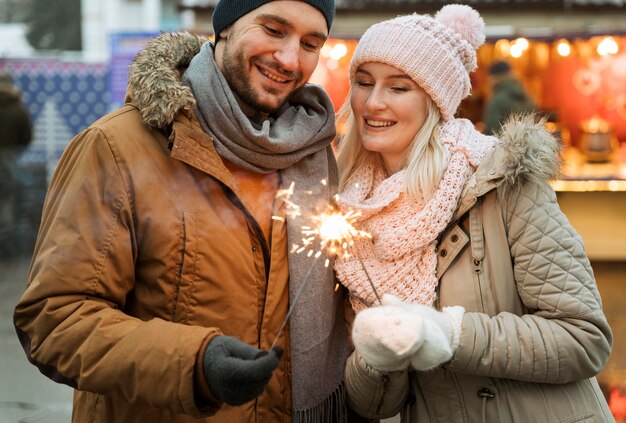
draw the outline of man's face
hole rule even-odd
[[[219,41],[216,46],[215,55],[216,62],[234,92],[248,105],[261,112],[272,113],[281,107],[293,92],[307,82],[317,65],[321,48],[326,40],[328,33],[326,22],[322,12],[307,3],[301,1],[281,0],[267,3],[245,15],[221,32]]]

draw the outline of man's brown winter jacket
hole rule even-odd
[[[62,157],[50,186],[26,291],[15,310],[14,323],[29,360],[50,378],[76,388],[73,421],[110,423],[163,422],[291,422],[290,369],[288,333],[284,332],[277,344],[287,351],[265,391],[256,400],[236,408],[197,396],[202,390],[201,349],[218,334],[233,335],[247,343],[268,350],[286,314],[288,305],[287,239],[284,221],[273,220],[270,240],[265,239],[233,177],[215,151],[212,141],[188,110],[179,112],[166,132],[147,125],[147,119],[160,128],[171,104],[154,100],[155,110],[139,109],[131,102],[96,122],[72,141]],[[160,75],[158,62],[153,69],[143,69]]]

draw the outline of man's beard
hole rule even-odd
[[[249,75],[244,71],[247,67],[242,51],[236,54],[230,54],[229,44],[225,44],[223,55],[223,61],[224,75],[234,93],[245,103],[260,112],[271,114],[280,109],[296,89],[289,92],[281,99],[280,94],[285,91],[269,88],[265,89],[267,93],[260,94],[252,85]],[[264,66],[275,69],[277,72],[295,79],[298,83],[303,76],[299,73],[282,70],[272,63],[268,63],[264,62]],[[269,103],[263,100],[264,97],[276,99],[278,104]]]

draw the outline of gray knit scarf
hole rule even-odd
[[[336,163],[330,145],[335,133],[333,106],[325,92],[318,86],[307,84],[291,96],[288,103],[274,116],[258,124],[252,122],[242,111],[226,80],[214,61],[212,46],[206,42],[191,62],[181,81],[192,89],[197,102],[195,113],[203,129],[214,138],[215,147],[220,156],[245,169],[259,173],[280,172],[283,186],[288,187],[294,182],[295,192],[290,198],[301,207],[302,216],[287,219],[288,245],[302,244],[302,226],[309,223],[311,214],[318,212],[321,203],[328,203],[336,191],[337,183]],[[340,296],[334,293],[334,277],[331,266],[325,267],[325,255],[316,259],[290,252],[288,257],[290,278],[289,283],[290,305],[312,265],[312,274],[290,318],[293,413],[294,422],[319,422],[346,421],[344,401],[343,370],[349,349]]]

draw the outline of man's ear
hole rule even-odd
[[[232,26],[232,25],[223,29],[219,34],[219,39],[227,39],[231,30]]]
[[[230,32],[230,26],[228,27],[223,29],[219,34],[215,34],[214,40],[213,42],[216,46],[218,41],[227,39]]]

